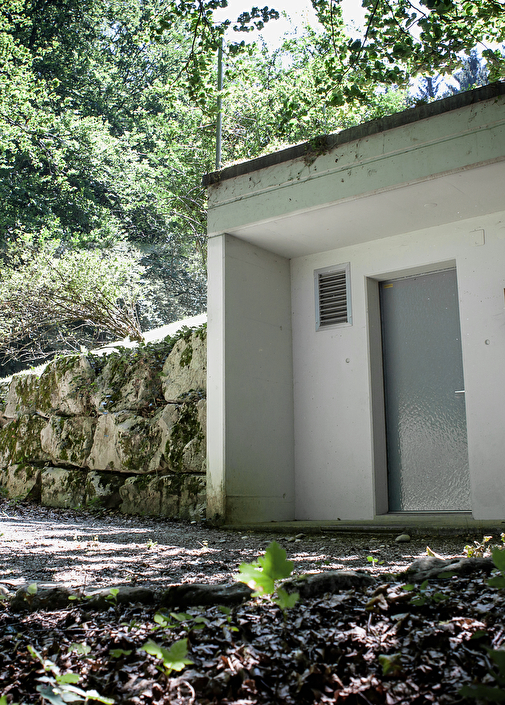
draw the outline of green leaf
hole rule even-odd
[[[43,699],[49,701],[53,705],[66,705],[60,694],[59,690],[53,686],[41,684],[43,685],[37,685],[36,690],[42,695]]]
[[[481,700],[494,703],[499,702],[505,702],[505,691],[499,688],[490,686],[480,685],[474,686],[463,686],[459,691],[459,693],[462,697]]]
[[[117,649],[111,649],[109,652],[110,656],[114,658],[119,658],[122,656],[127,656],[131,655],[132,651],[133,650],[124,650],[119,648]]]
[[[239,574],[235,576],[237,580],[246,584],[252,589],[256,591],[256,595],[262,595],[274,593],[275,585],[273,579],[264,572],[251,564],[242,563],[239,567]]]
[[[505,574],[505,549],[497,548],[493,548],[492,555],[492,559],[494,564],[498,570]]]
[[[34,595],[37,594],[38,588],[36,583],[33,583],[29,585],[26,590],[26,593],[30,595]]]
[[[264,556],[259,558],[258,562],[264,572],[274,581],[280,579],[286,578],[290,576],[294,567],[294,562],[286,560],[286,551],[277,544],[274,540],[268,547]]]
[[[497,665],[499,669],[501,675],[505,677],[505,650],[498,650],[486,649],[488,653],[492,659]]]
[[[378,659],[382,667],[383,673],[384,676],[389,674],[392,675],[397,675],[401,672],[402,668],[401,663],[401,655],[398,653],[389,656],[387,655],[379,655]]]
[[[471,639],[476,640],[481,638],[487,635],[487,632],[484,630],[478,630],[472,634]]]
[[[188,649],[187,650],[188,639],[183,639],[176,642],[168,649],[161,646],[152,641],[148,641],[141,649],[163,661],[163,665],[169,672],[173,670],[178,671],[183,670],[186,665],[194,663],[186,658]]]
[[[488,584],[490,587],[494,587],[499,589],[501,588],[505,588],[505,576],[501,575],[497,575],[492,577],[488,580]]]
[[[295,592],[290,594],[282,588],[277,588],[277,598],[273,600],[283,611],[290,609],[295,606],[299,599],[299,593]]]
[[[100,695],[96,690],[88,690],[86,693],[87,700],[97,701],[102,703],[105,705],[113,705],[115,699],[105,697]]]
[[[85,642],[79,643],[73,642],[75,643],[72,643],[69,649],[71,652],[75,652],[79,655],[86,655],[90,653],[91,651],[91,647],[87,644]]]
[[[80,678],[79,674],[69,672],[67,673],[66,673],[61,676],[56,676],[56,680],[58,684],[74,683],[78,683],[80,679]]]
[[[180,622],[189,621],[193,619],[192,615],[191,615],[187,613],[170,613],[170,616],[174,618],[176,620]]]
[[[426,602],[426,596],[422,595],[418,595],[418,596],[413,597],[410,601],[411,604],[417,606],[423,606]]]

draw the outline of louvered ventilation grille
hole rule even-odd
[[[319,327],[339,324],[348,322],[347,290],[346,273],[345,269],[337,272],[322,273],[318,273],[319,304]]]

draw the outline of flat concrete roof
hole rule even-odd
[[[426,119],[467,106],[485,101],[505,94],[505,82],[497,82],[483,87],[461,93],[430,103],[420,105],[386,117],[363,123],[357,126],[335,133],[318,136],[306,142],[260,157],[247,161],[238,163],[217,171],[204,175],[202,182],[205,187],[216,185],[223,181],[295,159],[304,158],[325,153],[343,144],[351,142],[379,133]]]

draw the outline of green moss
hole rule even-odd
[[[187,478],[186,486],[185,488],[190,496],[196,496],[201,493],[204,488],[203,479],[204,481],[204,475],[200,476],[186,476]]]
[[[184,469],[183,460],[184,449],[189,442],[196,438],[202,443],[204,439],[198,416],[198,411],[195,403],[191,400],[182,404],[180,408],[179,418],[172,428],[169,440],[166,443],[164,455],[172,469],[176,472],[183,472]]]
[[[153,448],[158,449],[161,436],[161,430],[150,425],[147,421],[139,420],[136,424],[123,431],[120,430],[118,441],[121,449],[121,458],[124,466],[128,471],[136,473],[142,473],[151,461],[153,454]]]
[[[40,434],[46,423],[45,419],[35,416],[22,416],[11,421],[0,430],[0,455],[4,457],[6,464],[10,465],[22,463],[27,459],[30,461],[39,461],[44,459],[40,444]],[[30,457],[26,458],[27,452]]]
[[[19,400],[17,406],[17,410],[25,409],[29,410],[35,408],[37,404],[37,400],[39,393],[39,378],[33,375],[14,376],[15,392]]]
[[[190,341],[188,342],[185,348],[181,354],[179,363],[181,367],[189,366],[192,360],[193,354],[193,348]]]

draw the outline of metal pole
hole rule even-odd
[[[223,48],[224,38],[222,37],[218,52],[218,81],[217,114],[216,137],[216,161],[215,166],[216,170],[220,170],[221,166],[221,152],[222,130],[222,97],[221,93],[223,88]]]

